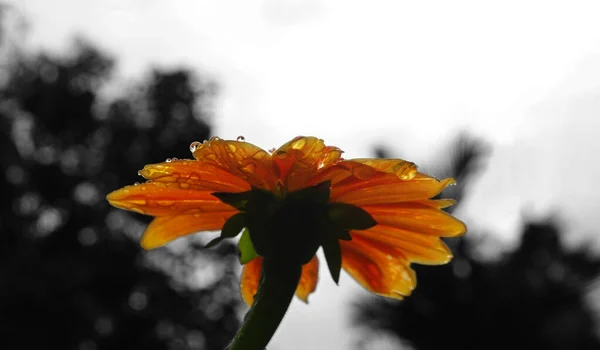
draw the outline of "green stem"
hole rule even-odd
[[[263,350],[269,342],[279,325],[286,312],[297,287],[300,278],[302,267],[264,259],[263,264],[259,287],[255,297],[254,303],[246,315],[243,323],[227,350]]]

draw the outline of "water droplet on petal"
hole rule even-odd
[[[217,136],[212,136],[214,137],[211,137],[209,141],[217,141],[221,139]]]
[[[175,157],[173,157],[172,159],[171,157],[171,161],[175,161],[179,159]]]
[[[245,140],[245,137],[241,135],[239,136],[238,136],[236,140],[242,142],[246,141]]]
[[[139,175],[137,176],[142,176],[142,170],[138,170],[137,174]]]
[[[195,152],[197,148],[201,145],[201,143],[197,141],[195,141],[191,143],[189,147],[191,153]]]
[[[407,162],[403,161],[395,165],[393,168],[394,173],[402,180],[406,181],[411,180],[416,176],[417,172],[417,168],[415,164],[411,162]]]
[[[139,182],[135,182],[134,185],[135,186],[139,185],[140,183]]]
[[[253,164],[251,163],[241,168],[242,171],[246,173],[254,173],[256,169],[256,166]]]
[[[172,161],[172,159],[170,158],[168,158],[164,161],[168,163]]]

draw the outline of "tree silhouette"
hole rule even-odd
[[[114,101],[101,101],[98,91],[109,79],[115,61],[80,39],[67,57],[55,57],[44,54],[29,56],[16,54],[7,68],[9,80],[0,90],[0,162],[1,166],[0,241],[0,349],[37,349],[50,348],[91,350],[112,349],[224,349],[238,326],[237,311],[241,305],[237,283],[237,255],[234,245],[223,244],[214,250],[204,250],[197,240],[147,253],[139,248],[139,237],[149,218],[111,208],[104,199],[105,193],[138,180],[137,171],[146,163],[155,163],[174,156],[189,157],[188,148],[191,141],[209,138],[210,129],[206,122],[215,84],[205,78],[199,79],[188,70],[155,71],[144,81],[135,85]]]
[[[449,348],[454,349],[505,349],[516,348],[541,349],[599,349],[600,341],[596,333],[598,317],[586,301],[600,275],[600,260],[585,249],[567,250],[560,242],[561,235],[559,224],[549,219],[541,222],[528,222],[523,227],[521,244],[512,252],[506,253],[499,259],[483,259],[477,251],[481,244],[468,236],[450,242],[455,256],[449,265],[431,267],[415,265],[420,284],[412,296],[401,301],[393,301],[373,297],[360,300],[355,305],[354,324],[364,331],[365,337],[359,346],[369,347],[375,337],[383,333],[394,337],[420,350]],[[453,190],[452,197],[462,197],[473,173],[481,162],[480,157],[486,153],[482,143],[461,136],[458,140],[454,159],[443,173],[461,180],[462,184]]]

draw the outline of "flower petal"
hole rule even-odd
[[[262,257],[258,257],[244,265],[241,277],[241,291],[242,297],[248,306],[251,306],[254,300],[254,296],[258,289],[263,259]],[[313,259],[303,266],[299,283],[296,292],[296,296],[305,302],[308,302],[308,297],[316,288],[318,280],[318,270],[319,264],[318,259],[315,255]]]
[[[401,202],[399,203],[360,206],[369,213],[379,224],[393,227],[422,234],[443,237],[455,237],[463,235],[466,231],[466,225],[462,222],[451,215],[443,211],[429,205],[418,202]],[[435,203],[436,201],[425,202],[428,203]],[[443,201],[440,205],[444,205]]]
[[[262,262],[263,258],[258,257],[243,265],[243,268],[240,280],[240,284],[241,294],[243,299],[249,307],[254,303],[254,296],[257,292],[261,273],[262,266]]]
[[[212,191],[200,191],[192,189],[183,189],[179,183],[148,182],[138,185],[128,186],[112,192],[106,197],[110,204],[118,208],[133,211],[142,214],[156,216],[169,216],[179,214],[192,214],[204,212],[220,212],[233,210],[230,206],[222,202],[211,194]]]
[[[451,251],[439,237],[425,235],[414,232],[383,225],[378,225],[367,230],[357,230],[351,231],[351,235],[354,241],[366,240],[375,241],[387,245],[392,248],[395,249],[409,261],[421,264],[432,265],[444,264],[450,261],[452,257]]]
[[[379,171],[389,174],[393,174],[402,180],[409,180],[413,178],[417,175],[417,167],[414,163],[400,159],[373,159],[366,158],[362,159],[352,159],[347,161],[351,162],[355,162],[363,164],[371,167]]]
[[[356,205],[379,204],[429,199],[442,191],[447,186],[455,183],[454,179],[449,178],[443,180],[439,180],[420,173],[418,173],[412,180],[406,181],[398,179],[390,179],[395,175],[380,174],[367,181],[357,181],[349,182],[336,186],[332,186],[331,195],[331,200],[335,202],[344,202]]]
[[[333,186],[342,186],[346,183],[355,183],[364,184],[365,180],[370,180],[378,174],[377,170],[369,166],[355,162],[349,161],[343,161],[331,166],[314,176],[307,184],[307,186],[317,185],[318,184],[329,180]],[[396,176],[391,176],[390,179],[396,179]],[[381,172],[380,175],[388,175]]]
[[[184,215],[170,216],[166,216],[155,218],[149,225],[143,235],[141,242],[142,247],[147,250],[159,247],[177,238],[197,232],[202,231],[207,231],[220,230],[223,226],[227,219],[236,213],[236,211],[230,211],[226,212],[221,212],[201,213]]]
[[[318,173],[326,169],[340,160],[342,152],[339,148],[331,146],[326,146],[323,140],[315,137],[309,137],[299,136],[283,145],[273,153],[272,159],[279,169],[279,175],[288,191],[293,191],[306,186],[307,182],[313,178]]]
[[[349,274],[362,286],[366,289],[377,294],[397,299],[401,299],[405,296],[409,296],[416,285],[416,277],[415,273],[409,266],[409,261],[394,249],[386,245],[377,242],[366,240],[354,239],[351,241],[341,241],[342,255],[342,267]]]
[[[311,261],[306,264],[302,266],[302,272],[300,280],[297,288],[295,293],[298,298],[307,303],[308,303],[308,296],[315,291],[318,280],[318,276],[319,262],[317,256],[314,256]]]
[[[451,206],[456,204],[456,200],[452,199],[430,199],[426,200],[416,201],[416,203],[420,203],[431,207],[439,209],[443,209]]]
[[[248,142],[225,140],[217,138],[213,138],[209,141],[198,145],[193,151],[193,155],[198,161],[218,167],[246,181],[255,187],[271,190],[274,188],[277,179],[274,173],[270,154],[258,147]]]
[[[179,187],[185,189],[190,188],[198,190],[207,190],[223,192],[240,192],[250,190],[251,188],[248,182],[241,178],[232,174],[231,173],[216,166],[199,161],[193,160],[173,160],[168,162],[147,165],[138,173],[145,178],[156,182],[169,183],[178,183]]]

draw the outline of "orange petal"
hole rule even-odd
[[[244,265],[241,278],[241,291],[242,297],[248,306],[251,306],[254,300],[254,297],[258,289],[263,259],[262,257],[258,257]],[[308,297],[316,288],[318,277],[318,271],[319,263],[316,255],[313,259],[303,266],[300,280],[296,292],[296,296],[305,302],[308,302]]]
[[[358,205],[394,203],[407,201],[422,200],[428,199],[438,194],[447,186],[455,183],[454,179],[448,178],[441,181],[423,174],[418,173],[412,180],[406,181],[398,179],[391,179],[387,174],[378,176],[374,176],[372,180],[360,181],[356,181],[346,184],[338,184],[338,186],[332,187],[331,196],[331,200],[335,202],[343,202]]]
[[[445,264],[451,260],[452,254],[450,250],[439,237],[424,235],[415,232],[404,230],[382,225],[377,225],[367,230],[356,230],[351,232],[354,241],[368,240],[378,242],[396,250],[400,254],[404,256],[408,261],[422,264],[433,265]]]
[[[362,286],[366,289],[377,294],[397,299],[401,299],[405,296],[409,296],[416,285],[416,276],[413,270],[409,266],[409,261],[395,250],[385,245],[364,240],[354,240],[350,241],[341,241],[342,255],[342,268]]]
[[[377,223],[421,234],[445,237],[454,237],[462,235],[466,232],[466,226],[464,223],[445,212],[429,205],[418,202],[402,202],[400,203],[360,206],[365,210],[370,213]],[[436,201],[425,202],[428,203],[435,203]],[[440,205],[448,204],[442,202]]]
[[[277,179],[272,170],[272,163],[270,154],[258,147],[248,142],[225,140],[213,137],[210,141],[197,145],[193,151],[193,155],[198,161],[218,167],[248,182],[253,186],[265,189],[274,189],[275,185]]]
[[[141,214],[156,216],[170,216],[178,214],[191,214],[203,212],[220,212],[233,210],[230,206],[222,202],[211,194],[214,191],[200,191],[192,189],[186,189],[180,188],[181,184],[175,183],[148,182],[139,185],[127,186],[123,188],[112,192],[106,197],[110,204],[118,208],[137,212]]]
[[[138,173],[148,180],[165,183],[179,184],[179,187],[185,189],[190,188],[198,190],[206,190],[228,192],[240,192],[250,190],[250,186],[247,181],[227,171],[213,165],[204,162],[193,160],[172,160],[174,161],[147,165]]]
[[[301,277],[297,288],[295,293],[298,298],[307,303],[308,303],[308,297],[316,288],[318,280],[318,273],[319,263],[318,259],[315,255],[307,264],[303,265]]]
[[[318,173],[324,170],[339,161],[342,152],[339,148],[331,146],[326,146],[323,140],[315,137],[307,137],[299,136],[283,145],[277,150],[273,154],[272,158],[279,170],[279,175],[289,192],[305,187],[308,182]]]
[[[357,162],[347,161],[343,161],[331,166],[313,177],[307,184],[309,186],[316,185],[325,181],[331,181],[332,186],[332,190],[337,190],[339,192],[339,188],[346,188],[350,184],[354,184],[365,185],[367,180],[372,181],[381,177],[384,176],[389,179],[395,180],[398,178],[394,175],[389,175],[378,171],[372,167]]]
[[[202,231],[206,231],[221,230],[227,219],[236,213],[236,211],[231,211],[227,212],[221,212],[201,213],[184,215],[170,216],[166,216],[155,218],[149,225],[143,235],[141,240],[141,244],[144,249],[151,249],[159,247],[177,238],[197,232]]]
[[[437,199],[435,200],[429,199],[427,200],[416,201],[416,203],[420,203],[437,209],[441,209],[449,207],[457,203],[454,199]]]
[[[262,268],[262,262],[263,258],[257,257],[249,262],[243,266],[243,268],[240,280],[240,284],[241,294],[243,299],[249,307],[254,303],[254,297],[258,289],[259,282]]]
[[[379,171],[386,173],[395,175],[402,180],[409,180],[415,177],[417,173],[417,167],[414,163],[400,159],[376,159],[367,158],[363,159],[352,159],[347,162],[355,162],[363,164],[371,167]]]

